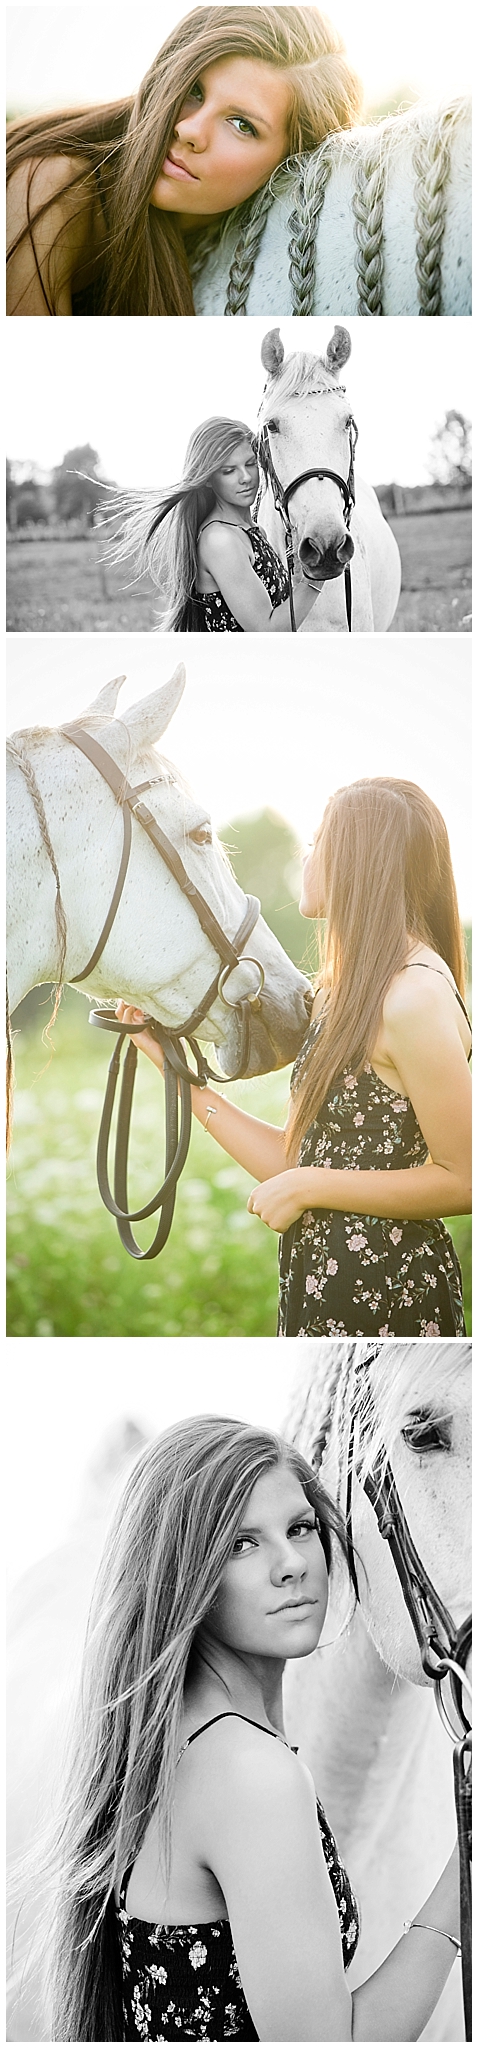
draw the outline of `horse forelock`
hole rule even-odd
[[[278,375],[268,384],[260,407],[259,422],[264,425],[281,405],[294,397],[320,395],[324,393],[343,394],[344,389],[329,372],[322,358],[299,350],[286,358]]]

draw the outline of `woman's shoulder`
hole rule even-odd
[[[183,1746],[193,1770],[202,1776],[213,1774],[218,1797],[223,1797],[224,1785],[239,1798],[248,1792],[255,1799],[260,1792],[261,1799],[291,1786],[292,1791],[305,1781],[312,1783],[308,1770],[280,1734],[245,1716],[229,1711],[215,1716],[183,1738]]]
[[[231,522],[224,522],[213,517],[201,529],[198,536],[198,548],[202,562],[206,567],[237,557],[239,550],[243,552],[247,544],[248,535],[245,529]]]
[[[32,155],[14,168],[9,178],[7,192],[7,252],[11,256],[8,311],[35,312],[46,309],[39,304],[43,296],[41,278],[48,294],[72,277],[75,268],[96,253],[97,237],[94,225],[97,216],[101,231],[101,212],[93,171],[83,158],[60,154],[37,158],[32,150]],[[31,237],[31,226],[34,237],[34,249]],[[55,311],[64,309],[55,305]]]
[[[406,1030],[410,1023],[415,1029],[420,1020],[425,1024],[440,1017],[444,1020],[454,1018],[461,1035],[467,1028],[453,975],[447,963],[433,948],[423,945],[416,949],[393,978],[385,994],[383,1005],[383,1024],[389,1032]]]

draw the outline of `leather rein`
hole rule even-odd
[[[354,1470],[374,1511],[380,1535],[388,1544],[418,1645],[424,1674],[433,1682],[436,1702],[440,1716],[454,1744],[453,1755],[454,1787],[459,1851],[462,1975],[466,2041],[471,2040],[471,1767],[471,1727],[465,1707],[464,1693],[471,1695],[471,1688],[464,1671],[472,1640],[472,1619],[470,1615],[458,1630],[427,1573],[413,1541],[389,1460],[378,1454],[372,1466],[363,1475],[355,1454],[355,1440],[359,1419],[356,1405],[350,1421],[346,1466],[346,1528],[349,1569],[356,1598],[360,1604],[352,1531],[352,1490]],[[443,1701],[442,1684],[449,1679],[453,1703],[461,1731],[458,1738]],[[376,1352],[359,1368],[366,1379],[369,1408],[373,1413],[373,1398],[368,1369]]]
[[[284,529],[291,632],[297,632],[293,595],[294,545],[289,509],[290,499],[302,484],[313,478],[328,479],[338,486],[344,502],[344,517],[346,529],[350,531],[351,516],[355,506],[355,481],[354,458],[359,431],[352,417],[349,424],[349,467],[347,479],[325,467],[313,467],[300,474],[285,487],[281,484],[274,466],[267,422],[260,429],[256,444],[258,461],[263,473],[264,480],[271,486],[275,508],[279,515]],[[352,632],[352,590],[350,562],[344,568],[346,614],[348,631]],[[336,386],[335,391],[343,393],[346,387]],[[330,395],[326,390],[323,395]]]
[[[102,1202],[114,1217],[124,1249],[135,1259],[154,1259],[163,1248],[171,1230],[178,1181],[187,1157],[191,1127],[191,1087],[204,1088],[209,1080],[234,1081],[247,1071],[250,1042],[250,1011],[259,1008],[264,975],[261,963],[243,952],[260,915],[259,899],[247,895],[245,915],[233,941],[228,939],[209,906],[189,876],[179,854],[141,798],[155,781],[154,777],[133,788],[120,768],[95,738],[74,723],[60,727],[62,734],[88,758],[110,788],[123,814],[123,846],[116,884],[100,936],[85,968],[70,979],[74,986],[88,979],[103,954],[121,900],[131,851],[133,816],[142,827],[193,908],[202,929],[217,953],[220,965],[200,1004],[177,1030],[171,1032],[156,1019],[146,1017],[145,1024],[163,1049],[165,1094],[165,1176],[159,1191],[143,1206],[130,1211],[128,1204],[128,1146],[138,1053],[130,1034],[139,1028],[121,1023],[109,1007],[92,1009],[89,1020],[93,1026],[114,1032],[118,1038],[110,1063],[97,1148],[97,1179]],[[239,1059],[233,1074],[225,1078],[212,1071],[194,1035],[218,997],[239,1016],[241,1035]],[[245,958],[257,971],[257,986],[252,994],[230,1003],[226,992],[228,977]],[[123,1064],[117,1123],[113,1191],[109,1181],[108,1150],[122,1047],[124,1039],[130,1039]],[[159,1221],[151,1245],[143,1252],[135,1238],[130,1224],[159,1213]],[[196,1067],[190,1067],[184,1049],[184,1039],[191,1051]]]

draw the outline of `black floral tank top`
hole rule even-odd
[[[164,1927],[129,1916],[126,1907],[126,1895],[131,1871],[124,1873],[116,1914],[121,1956],[124,2026],[123,2041],[146,2042],[201,2040],[214,2043],[234,2039],[252,2042],[259,2040],[247,2005],[239,1973],[230,1924],[226,1919],[186,1926],[178,1925]],[[353,1959],[359,1938],[359,1917],[357,1903],[321,1804],[317,1800],[317,1814],[325,1862],[334,1894],[339,1920],[345,1970]],[[230,1715],[219,1714],[196,1731],[181,1748],[178,1764],[187,1747],[208,1727]],[[261,1729],[274,1738],[274,1730]]]
[[[255,572],[268,592],[273,610],[288,597],[288,586],[287,575],[273,549],[260,528],[251,525],[247,530],[247,536],[252,548],[252,563]],[[238,623],[220,591],[202,592],[194,591],[194,602],[199,605],[204,616],[205,628],[208,632],[240,632],[244,630]]]
[[[280,1336],[362,1336],[442,1337],[465,1335],[461,1271],[451,1236],[441,1220],[375,1217],[361,1213],[308,1209],[284,1235],[279,1244],[280,1278],[278,1332]],[[359,1074],[352,1069],[338,1073],[316,1118],[301,1143],[298,1165],[360,1170],[408,1169],[426,1163],[428,1148],[410,1100],[384,1082],[368,1062]],[[291,1075],[291,1092],[298,1090],[312,1046],[317,1042],[323,1023],[323,1012],[310,1025]],[[469,1023],[463,1000],[455,989],[459,1004]]]

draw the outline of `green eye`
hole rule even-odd
[[[252,135],[257,140],[257,132],[252,123],[248,121],[245,117],[231,117],[231,123],[239,133]]]

